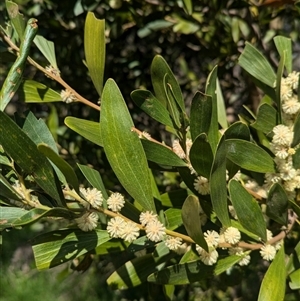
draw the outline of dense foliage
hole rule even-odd
[[[0,95],[0,162],[1,166],[0,197],[0,230],[14,230],[4,234],[7,239],[16,231],[38,227],[42,230],[31,242],[37,268],[42,271],[71,261],[73,270],[84,271],[95,261],[107,275],[106,283],[111,289],[128,290],[127,299],[141,298],[175,300],[199,297],[224,300],[241,296],[246,300],[296,300],[299,296],[299,224],[300,208],[298,193],[300,188],[299,73],[293,69],[292,41],[297,39],[297,23],[291,15],[298,14],[297,6],[276,10],[242,1],[168,1],[163,5],[158,1],[77,1],[75,5],[69,1],[33,3],[20,0],[19,6],[6,0],[6,23],[1,26],[1,56],[10,68],[3,68],[4,80]],[[233,103],[251,105],[238,115],[238,121],[229,124],[225,107]],[[283,27],[269,27],[268,22],[273,19],[282,21]],[[27,20],[18,12],[19,8],[32,18]],[[274,36],[278,33],[289,33],[292,39],[282,36]],[[40,52],[33,52],[33,42]],[[103,269],[103,262],[111,264]],[[16,112],[13,119],[8,114]]]

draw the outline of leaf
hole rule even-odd
[[[103,141],[104,150],[108,160],[112,168],[122,185],[127,191],[143,208],[142,209],[156,212],[154,202],[152,196],[151,184],[146,157],[140,140],[136,133],[131,130],[134,125],[124,100],[119,89],[113,80],[109,79],[106,83],[103,92],[102,99],[101,122],[101,134]]]
[[[276,79],[276,75],[273,70],[271,66],[267,60],[254,46],[247,42],[246,41],[246,45],[239,59],[239,65],[255,78],[268,86],[274,88],[275,83]]]
[[[231,139],[239,139],[249,141],[250,139],[250,131],[248,127],[245,123],[241,122],[236,122],[233,124],[228,128],[227,129],[224,134],[226,140]]]
[[[177,228],[183,224],[181,213],[181,209],[169,208],[164,213],[166,219],[166,223],[167,229],[172,230],[176,229]]]
[[[288,261],[286,265],[286,270],[287,276],[296,270],[300,269],[300,240],[294,248],[293,253],[289,255],[289,257]]]
[[[84,46],[87,68],[88,66],[90,76],[97,91],[100,97],[103,89],[103,83],[105,63],[105,20],[100,20],[95,17],[94,13],[88,12],[85,23],[84,34]]]
[[[276,98],[274,99],[277,106],[278,121],[280,125],[282,122],[282,110],[281,91],[281,81],[283,76],[284,68],[286,58],[286,54],[285,50],[282,54],[278,67],[277,74],[276,87],[275,92],[276,90]]]
[[[222,128],[225,129],[228,127],[227,116],[225,102],[222,93],[221,87],[218,78],[217,81],[217,85],[216,89],[217,99],[217,107],[218,117],[218,121]]]
[[[168,103],[164,85],[164,80],[166,73],[168,76],[168,82],[171,86],[176,100],[179,106],[184,112],[185,111],[183,98],[180,87],[175,77],[170,68],[162,56],[156,55],[153,60],[151,66],[151,78],[156,98],[166,107]]]
[[[135,104],[145,112],[151,117],[157,121],[167,126],[173,127],[173,123],[171,119],[168,111],[164,105],[149,91],[145,90],[136,90],[131,93],[131,97]]]
[[[292,157],[293,161],[293,165],[295,169],[299,169],[300,167],[300,149],[298,148],[295,153]],[[295,131],[295,129],[293,130]],[[295,134],[295,132],[293,133]]]
[[[34,40],[34,42],[35,44],[42,53],[46,59],[47,59],[51,66],[57,69],[58,69],[55,52],[54,44],[53,42],[46,39],[42,36],[41,35],[37,35]]]
[[[266,203],[267,206],[266,213],[269,217],[278,223],[282,225],[287,225],[288,217],[288,197],[285,191],[282,186],[278,183],[275,183],[271,188],[268,194],[268,197]]]
[[[187,166],[187,164],[172,151],[168,148],[164,146],[154,142],[145,139],[141,139],[141,142],[143,146],[147,159],[160,165],[168,166],[181,167]]]
[[[97,171],[87,166],[76,163],[81,171],[89,183],[94,187],[100,191],[101,191],[104,198],[105,199],[109,198],[107,193],[101,177],[100,173]]]
[[[190,15],[193,13],[193,1],[191,0],[183,0],[184,8],[185,12]]]
[[[225,136],[222,136],[217,149],[214,160],[209,181],[210,187],[210,191],[213,208],[218,218],[221,222],[223,226],[228,227],[231,225],[228,212],[227,197],[226,169],[226,153],[225,140]]]
[[[66,229],[64,230],[59,230],[43,234],[35,238],[32,242],[33,249],[36,265],[39,270],[51,268],[78,257],[98,247],[111,239],[107,231],[101,230],[97,230],[86,232],[75,229]]]
[[[292,71],[292,44],[291,39],[283,36],[277,36],[273,39],[278,52],[282,58],[284,51],[286,56],[285,62],[285,65],[288,73],[291,73]]]
[[[161,201],[162,205],[168,207],[181,208],[187,196],[187,191],[186,189],[182,189],[180,190],[176,190],[167,192],[161,195]]]
[[[16,31],[18,35],[20,40],[22,40],[24,36],[24,33],[26,24],[22,14],[19,13],[19,9],[17,4],[11,1],[6,1],[6,6],[7,12],[12,23],[14,28]]]
[[[247,170],[257,172],[263,173],[270,172],[275,172],[274,162],[271,156],[265,151],[260,147],[250,142],[238,139],[226,139],[227,158],[239,166]]]
[[[210,124],[208,134],[208,139],[210,144],[214,154],[216,150],[219,140],[219,132],[218,117],[218,113],[217,102],[218,104],[217,96],[216,91],[217,93],[217,73],[218,69],[216,65],[210,73],[207,79],[206,86],[205,94],[209,95],[212,99],[212,108]]]
[[[126,289],[137,286],[146,281],[149,274],[150,274],[157,270],[157,266],[164,260],[155,258],[152,254],[148,254],[141,257],[134,258],[133,260],[128,261],[122,266],[112,273],[107,280],[107,284],[113,289],[122,289],[120,290]]]
[[[137,35],[141,38],[145,38],[146,37],[152,33],[159,30],[167,28],[173,25],[173,22],[171,22],[164,20],[156,20],[146,24],[145,26],[141,28],[137,31]]]
[[[235,255],[231,255],[233,256],[228,256],[224,258],[218,260],[217,264],[214,271],[215,275],[219,275],[229,269],[235,264],[240,261],[243,257],[244,256]]]
[[[264,218],[260,207],[257,202],[238,181],[232,179],[229,183],[229,187],[230,199],[235,210],[239,221],[244,228],[249,231],[259,236],[265,241],[267,240],[266,231],[266,226]]]
[[[289,275],[290,280],[289,285],[292,290],[299,290],[300,288],[300,269],[299,269],[295,271]]]
[[[25,209],[12,207],[6,207],[0,206],[0,231],[4,230],[6,228],[10,228],[13,221],[18,218],[25,214],[27,212]]]
[[[62,101],[60,94],[45,85],[32,80],[25,80],[20,86],[19,91],[19,95],[20,99],[28,103],[43,103],[54,102],[58,102]]]
[[[294,134],[293,141],[291,145],[291,147],[294,147],[300,143],[300,114],[298,114],[294,123],[294,127],[293,128]]]
[[[212,150],[210,145],[207,141],[207,137],[205,133],[201,134],[195,139],[190,151],[189,155],[191,163],[193,167],[199,175],[203,176],[208,179],[210,175],[211,168],[214,160]]]
[[[282,246],[276,255],[273,261],[270,265],[266,273],[262,282],[261,287],[259,292],[258,301],[272,301],[274,300],[279,301],[284,300],[285,294],[286,281],[285,260],[284,251],[284,247]]]
[[[170,266],[157,272],[156,272],[148,277],[148,282],[152,282],[161,285],[165,284],[180,285],[190,284],[191,283],[200,281],[204,279],[207,279],[213,275],[213,267],[205,265],[199,261],[192,262]]]
[[[212,116],[212,97],[206,95],[199,92],[197,92],[194,96],[192,100],[190,116],[190,125],[191,137],[193,141],[201,134],[204,133],[208,134],[209,129]]]
[[[33,176],[40,187],[58,202],[61,206],[65,204],[61,189],[58,184],[51,165],[47,158],[38,151],[35,144],[6,114],[0,111],[0,143],[13,160],[27,173]]]
[[[42,144],[38,144],[38,150],[51,160],[63,174],[65,177],[67,182],[72,185],[73,189],[77,192],[79,193],[79,183],[76,175],[72,167],[64,160],[51,148],[46,144],[40,143]]]
[[[263,103],[258,109],[257,119],[256,120],[251,126],[256,129],[261,131],[266,134],[269,134],[278,123],[278,119],[277,112],[272,106],[266,103]]]
[[[200,216],[200,204],[198,198],[192,195],[189,195],[186,199],[182,207],[182,212],[181,214],[183,223],[188,234],[195,242],[196,243],[208,252],[208,246],[205,240],[202,232]]]
[[[82,119],[69,116],[65,118],[64,122],[68,127],[88,140],[100,146],[103,146],[103,143],[100,131],[100,123],[83,119]]]

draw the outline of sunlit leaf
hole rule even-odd
[[[56,59],[54,44],[52,41],[49,41],[42,36],[41,35],[37,35],[34,40],[34,42],[38,48],[42,53],[46,59],[47,59],[51,66],[57,69],[58,69]]]
[[[15,29],[16,30],[20,40],[23,39],[25,28],[26,24],[22,14],[19,13],[19,9],[17,4],[11,1],[6,1],[6,6],[7,12],[12,23]]]
[[[283,54],[284,51],[286,56],[285,62],[285,66],[287,70],[288,74],[292,72],[292,44],[291,39],[283,36],[277,36],[274,38],[274,42],[278,52],[279,52],[280,56],[284,55]]]
[[[230,199],[235,210],[239,221],[244,228],[260,237],[266,242],[266,226],[263,214],[260,207],[257,202],[239,182],[235,180],[230,180],[229,185]]]
[[[86,61],[92,81],[99,95],[101,95],[103,88],[103,82],[105,62],[105,21],[97,19],[93,12],[88,12],[85,23],[84,32],[84,45]]]
[[[145,210],[156,211],[152,195],[151,184],[146,157],[140,139],[136,133],[132,131],[134,125],[125,102],[118,87],[111,78],[106,83],[103,92],[102,99],[101,122],[101,134],[103,141],[104,149],[108,160],[112,168],[122,185],[127,191]]]

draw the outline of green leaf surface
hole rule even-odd
[[[275,83],[276,79],[276,75],[273,70],[271,66],[267,60],[254,46],[247,42],[244,50],[239,58],[239,65],[255,78],[261,82],[269,86],[270,87],[274,88]]]
[[[214,160],[209,181],[210,187],[211,199],[214,210],[218,218],[221,222],[224,227],[229,227],[231,224],[228,212],[227,197],[226,169],[226,154],[225,139],[223,135],[218,146]]]
[[[141,142],[143,146],[147,159],[160,165],[168,166],[181,167],[187,166],[187,164],[172,151],[168,148],[164,146],[146,139],[141,139]]]
[[[208,134],[208,133],[210,126],[212,115],[212,97],[206,95],[199,92],[197,92],[194,96],[192,100],[190,116],[190,127],[191,137],[193,141],[201,134],[204,133]]]
[[[285,191],[282,186],[278,183],[275,183],[271,188],[268,194],[267,200],[266,203],[267,207],[266,212],[267,216],[269,217],[278,223],[282,225],[287,225],[288,217],[288,197]]]
[[[293,165],[295,169],[299,169],[300,167],[300,149],[298,148],[295,153],[292,157],[293,161]]]
[[[88,12],[85,23],[84,34],[84,46],[86,61],[90,76],[97,91],[100,97],[103,89],[103,83],[105,63],[105,21],[97,19],[93,12]]]
[[[289,287],[293,290],[299,290],[300,288],[300,269],[299,269],[295,271],[289,275],[290,280],[289,285]]]
[[[218,260],[217,264],[214,271],[215,275],[219,275],[229,269],[235,264],[240,261],[243,257],[241,256],[236,255],[232,255]]]
[[[113,289],[122,289],[120,290],[126,289],[137,286],[146,281],[149,274],[150,274],[157,270],[157,266],[162,262],[156,258],[154,258],[152,254],[147,254],[147,255],[140,257],[135,258],[127,262],[122,266],[112,273],[107,280],[107,284]]]
[[[59,187],[51,165],[47,158],[39,152],[36,145],[4,112],[0,112],[0,143],[4,149],[23,170],[34,177],[38,185],[61,205],[65,204],[62,193],[61,188]]]
[[[185,12],[190,15],[193,13],[193,1],[191,0],[183,0],[184,8]]]
[[[164,20],[156,20],[146,24],[145,26],[141,28],[137,31],[137,35],[141,38],[144,38],[156,31],[158,31],[169,27],[173,25],[173,22],[171,22]]]
[[[175,77],[170,68],[162,56],[156,55],[153,60],[151,66],[151,78],[156,98],[166,107],[168,102],[164,84],[164,80],[166,73],[168,76],[168,82],[172,87],[176,100],[184,112],[184,103],[183,98],[180,87]]]
[[[172,230],[176,229],[177,228],[183,224],[181,213],[181,209],[171,208],[169,208],[164,212],[166,220],[166,225],[167,229]]]
[[[20,40],[24,39],[23,38],[26,24],[22,14],[19,13],[19,8],[17,4],[11,1],[6,1],[6,6],[7,12],[12,23],[14,28],[16,31],[18,35]]]
[[[238,181],[232,179],[229,183],[229,187],[230,197],[232,204],[235,210],[239,221],[244,228],[249,231],[259,236],[265,241],[267,240],[266,233],[266,226],[264,218],[260,207],[257,202]]]
[[[283,51],[282,55],[281,56],[277,71],[276,90],[275,88],[276,94],[276,98],[274,99],[277,106],[278,122],[280,125],[282,122],[282,116],[281,118],[282,113],[282,109],[281,92],[281,81],[283,76],[285,63],[286,59],[286,51]]]
[[[285,296],[286,281],[285,264],[285,258],[284,247],[281,247],[275,257],[273,261],[270,265],[263,279],[259,293],[258,301],[283,301]]]
[[[226,130],[224,134],[226,140],[231,139],[239,139],[249,141],[250,139],[250,131],[248,127],[245,123],[241,122],[238,121],[233,124]]]
[[[161,197],[160,197],[162,205],[168,207],[181,208],[187,196],[187,191],[186,189],[182,189],[180,190],[176,190],[167,192],[161,195]]]
[[[19,91],[19,95],[20,99],[28,103],[43,103],[54,102],[58,102],[62,101],[60,94],[45,85],[40,83],[33,80],[25,80],[20,86]]]
[[[294,133],[293,141],[291,145],[291,147],[294,147],[300,143],[300,114],[298,114],[295,121],[293,129]]]
[[[79,183],[76,175],[72,167],[64,160],[51,148],[46,144],[42,143],[38,145],[38,148],[39,152],[43,153],[47,158],[51,160],[53,164],[55,164],[58,169],[62,172],[66,179],[67,183],[71,184],[74,190],[78,192],[79,192]]]
[[[216,150],[218,145],[219,139],[219,132],[218,117],[218,113],[217,102],[218,104],[217,95],[217,73],[218,69],[216,65],[210,73],[207,79],[206,86],[205,94],[210,96],[212,99],[212,109],[210,123],[208,134],[208,139],[211,145],[211,147],[213,151],[214,154]]]
[[[217,78],[217,87],[216,91],[217,97],[217,107],[218,117],[218,121],[222,128],[225,129],[228,127],[227,117],[225,101],[223,97],[223,96],[219,80]]]
[[[87,180],[91,185],[97,189],[102,192],[103,197],[106,199],[108,198],[108,194],[107,193],[100,174],[97,170],[93,169],[88,166],[82,165],[77,163],[78,166],[81,171]]]
[[[103,141],[104,149],[108,160],[112,168],[122,185],[133,198],[142,206],[144,210],[156,211],[152,195],[151,183],[148,169],[147,160],[140,139],[135,132],[132,131],[133,123],[125,102],[117,85],[111,78],[106,83],[103,91],[101,117],[101,134]]]
[[[39,270],[51,268],[78,257],[98,247],[111,239],[107,231],[99,230],[85,232],[75,229],[67,229],[63,230],[59,230],[43,234],[35,238],[32,242],[33,249],[36,265]]]
[[[25,209],[12,207],[6,207],[0,206],[0,231],[4,230],[6,228],[10,228],[13,221],[25,214],[27,212]]]
[[[239,166],[247,170],[257,172],[263,173],[270,172],[275,172],[274,162],[271,156],[265,151],[260,147],[250,142],[238,139],[226,139],[227,158]]]
[[[210,145],[208,141],[207,140],[207,135],[203,133],[204,134],[201,134],[195,139],[190,151],[189,155],[191,163],[193,167],[199,175],[203,176],[208,179],[210,175],[212,165],[214,160],[212,150]]]
[[[287,70],[288,74],[292,72],[292,44],[291,39],[283,36],[277,36],[274,38],[274,42],[278,52],[282,58],[284,51],[286,56],[285,61],[285,66]]]
[[[100,146],[103,146],[103,143],[100,131],[100,123],[83,119],[82,119],[69,116],[65,118],[64,122],[68,127],[88,140]]]
[[[164,105],[149,91],[147,90],[136,90],[131,93],[131,97],[135,104],[145,112],[151,117],[157,121],[167,126],[173,127],[173,123],[171,119],[168,111]]]
[[[277,124],[278,123],[278,119],[277,112],[272,106],[266,103],[263,103],[258,109],[257,119],[256,120],[251,126],[256,129],[261,131],[266,134],[269,134]]]
[[[182,219],[183,223],[188,234],[195,242],[196,243],[208,252],[208,246],[205,240],[202,232],[200,216],[200,211],[201,209],[199,201],[197,197],[192,195],[189,195],[186,199],[182,207],[182,213],[181,211]]]
[[[296,270],[300,269],[300,240],[295,247],[293,253],[289,255],[289,257],[288,261],[286,265],[286,270],[287,276]]]
[[[35,44],[42,53],[46,59],[47,59],[51,66],[57,69],[58,69],[56,58],[55,51],[54,43],[53,42],[46,39],[42,36],[41,35],[37,35],[34,40],[34,42]]]

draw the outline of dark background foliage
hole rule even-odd
[[[38,18],[39,34],[54,42],[58,64],[63,78],[84,97],[96,103],[99,99],[90,79],[84,61],[84,48],[83,44],[84,22],[87,11],[93,11],[97,17],[106,19],[106,33],[107,41],[105,79],[112,78],[117,82],[131,111],[135,124],[139,129],[148,131],[153,136],[161,139],[161,128],[133,105],[129,95],[134,89],[145,88],[151,90],[150,67],[153,58],[157,53],[163,56],[177,77],[184,93],[186,103],[188,106],[196,90],[203,91],[207,76],[215,65],[219,66],[219,77],[230,120],[234,120],[242,111],[242,106],[246,105],[255,110],[259,102],[260,94],[247,75],[235,64],[247,40],[259,48],[273,65],[278,64],[272,39],[276,34],[292,37],[295,57],[294,70],[299,70],[299,18],[300,8],[294,3],[274,6],[270,5],[253,5],[262,1],[234,1],[210,0],[194,1],[130,0],[126,1],[118,0],[79,0],[75,1],[63,0],[15,0],[26,19],[33,17]],[[16,110],[21,114],[26,109],[30,109],[48,122],[57,138],[63,154],[74,167],[76,162],[91,165],[100,171],[108,189],[121,189],[109,168],[105,157],[100,149],[68,129],[63,124],[63,119],[68,115],[91,120],[98,120],[99,113],[80,104],[64,105],[23,105],[16,96],[12,106],[8,107],[8,112],[12,113]],[[257,294],[262,275],[266,268],[257,257],[255,270],[248,268],[236,270],[230,275],[223,275],[214,282],[208,281],[195,286],[187,286],[176,290],[177,300],[193,300],[201,293],[204,299],[198,300],[232,300],[243,295],[243,300],[252,300]],[[114,268],[110,263],[110,257],[95,262],[92,269],[82,276],[77,290],[86,292],[90,299],[85,300],[120,300],[122,296],[96,288],[104,282],[103,276]],[[27,236],[20,238],[17,230],[4,234],[5,238],[9,237],[12,243],[5,246],[2,260],[7,265],[11,265],[6,278],[0,286],[10,286],[14,278],[23,275],[20,279],[31,279],[27,268],[23,272],[18,254],[13,255],[14,261],[9,253],[17,249],[12,240],[23,241],[26,246]],[[148,295],[148,288],[156,293],[156,300],[161,300],[162,292],[157,288],[144,286],[123,294],[125,300],[134,300]],[[5,45],[0,44],[0,83],[4,79],[14,58],[8,55]],[[61,87],[28,65],[24,76],[47,84],[59,92]],[[58,286],[58,300],[83,300],[80,292],[71,298]],[[5,10],[5,2],[0,2],[0,20],[2,27],[8,19]],[[32,47],[31,56],[43,65],[48,64],[37,50]],[[165,191],[167,185],[178,185],[171,175],[165,174],[168,184],[161,182],[161,188]],[[65,289],[70,289],[80,279],[73,275],[65,284]],[[62,280],[67,273],[67,269],[56,273]],[[4,290],[5,301],[15,300]],[[40,285],[47,287],[43,279],[49,276],[41,276]],[[27,232],[34,233],[39,230],[29,228]],[[188,3],[192,3],[193,11],[189,10]],[[55,280],[48,282],[55,287]],[[26,287],[26,284],[19,283],[20,287]],[[158,182],[163,180],[157,175]]]

